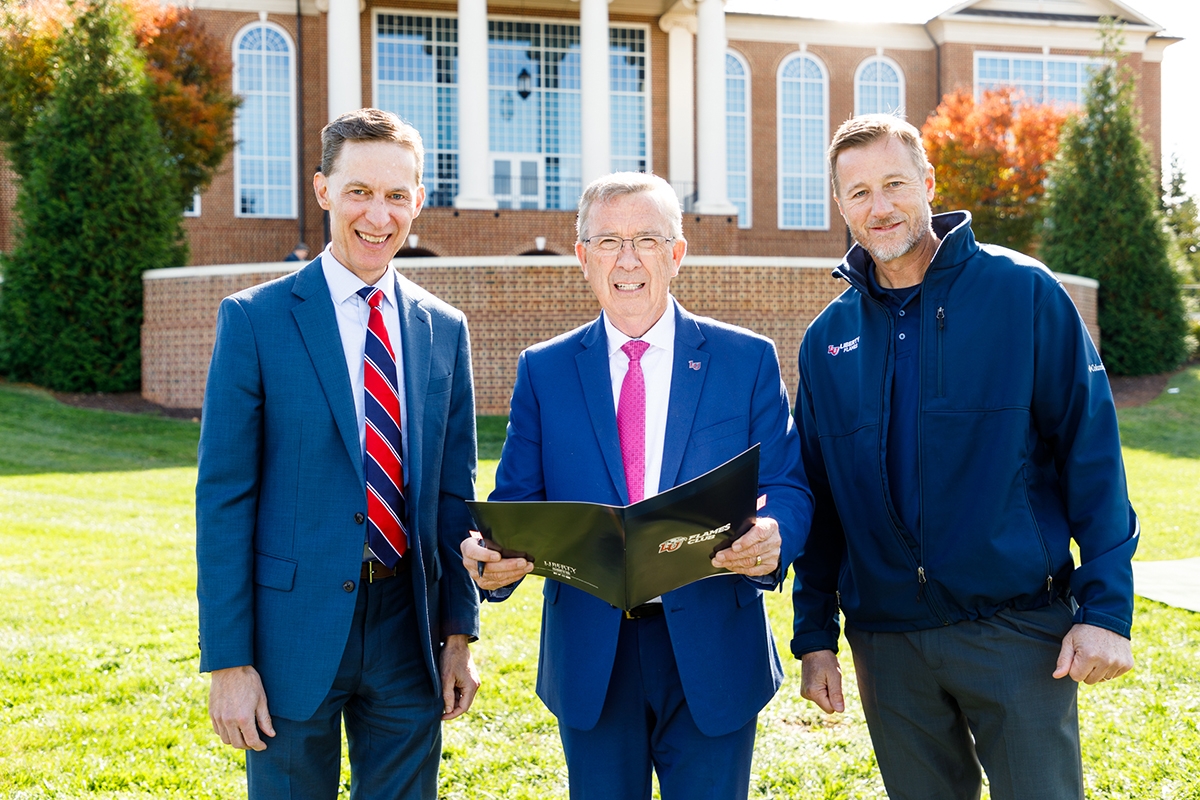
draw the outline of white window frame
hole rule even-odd
[[[644,33],[645,50],[644,111],[646,151],[644,157],[646,173],[652,173],[654,169],[653,151],[654,131],[653,57],[654,43],[652,27],[645,23],[620,20],[609,20],[609,28],[638,29]],[[459,19],[456,11],[425,8],[412,9],[387,6],[372,7],[371,26],[371,51],[372,105],[378,106],[378,19],[380,15],[423,16]],[[546,17],[488,13],[487,21],[517,21],[546,25],[581,24],[579,17]],[[544,181],[545,159],[549,153],[537,153],[543,161],[539,173]],[[488,163],[492,162],[494,156],[504,156],[504,153],[489,150]],[[612,151],[612,143],[610,138],[610,160],[618,157]],[[426,173],[432,167],[426,158]],[[455,87],[461,87],[461,82],[455,82]]]
[[[973,94],[976,101],[980,100],[982,92],[980,85],[980,58],[1032,60],[1039,60],[1043,62],[1041,86],[1043,97],[1038,104],[1046,104],[1048,90],[1051,85],[1059,85],[1048,80],[1045,65],[1052,62],[1063,63],[1072,63],[1082,67],[1102,64],[1102,60],[1093,57],[1068,55],[1057,55],[1040,52],[1018,51],[996,51],[976,50],[973,54],[972,68]],[[1090,80],[1084,80],[1078,84],[1080,92],[1078,105],[1082,105],[1083,97],[1082,93]],[[1009,85],[1019,88],[1015,83],[1002,85]]]
[[[644,23],[619,21],[614,23],[611,19],[608,27],[618,27],[628,29],[639,29],[643,31],[645,47],[644,56],[645,60],[644,99],[645,138],[644,171],[649,174],[653,173],[653,127],[654,107],[652,90],[653,82],[653,63],[652,59],[653,45],[652,27]],[[612,169],[611,160],[616,157],[612,151],[611,132],[610,135],[610,169]],[[611,60],[612,54],[611,48],[608,52]]]
[[[235,218],[250,219],[296,219],[298,206],[298,170],[296,116],[297,86],[296,73],[296,45],[288,31],[277,24],[269,21],[255,20],[239,29],[232,39],[231,52],[233,60],[233,82],[235,94],[237,93],[239,62],[238,57],[240,42],[249,31],[256,28],[268,28],[281,35],[288,47],[289,71],[289,130],[291,159],[290,172],[291,213],[283,214],[248,214],[241,211],[241,168],[236,146],[233,154],[234,192],[233,201]],[[234,118],[234,142],[241,142],[239,109]]]
[[[882,54],[876,54],[862,60],[856,68],[854,76],[854,101],[855,115],[866,113],[892,113],[904,119],[906,113],[906,78],[903,69],[894,59]],[[865,111],[861,109],[860,101],[861,97],[860,86],[863,71],[872,63],[883,63],[895,71],[898,77],[899,99],[899,104],[898,108],[890,112]]]
[[[744,222],[739,219],[738,227],[744,229],[751,229],[753,219],[753,170],[751,128],[752,110],[752,75],[746,58],[739,52],[731,48],[726,48],[726,55],[738,61],[744,71],[745,95],[745,129],[744,134],[746,166],[745,172],[746,190],[746,217]],[[729,112],[727,108],[727,121]]]
[[[183,216],[186,218],[191,218],[200,217],[202,213],[201,196],[200,192],[195,192],[192,198],[192,201],[190,206],[184,209]]]
[[[807,50],[796,50],[781,60],[776,76],[777,134],[777,161],[776,166],[777,188],[777,222],[779,230],[829,230],[830,208],[830,194],[828,168],[826,160],[822,158],[823,185],[825,189],[822,200],[823,220],[819,225],[789,225],[784,223],[784,176],[783,172],[784,152],[782,93],[783,72],[787,65],[797,58],[809,58],[820,69],[822,76],[823,116],[824,139],[821,149],[825,149],[830,138],[829,123],[830,118],[829,69],[822,59]]]
[[[384,16],[405,16],[453,19],[457,22],[458,14],[455,12],[424,8],[374,7],[372,11],[370,24],[371,38],[370,68],[371,78],[371,107],[381,108],[380,93],[379,45],[379,17]],[[458,158],[460,151],[458,144],[461,140],[460,120],[457,115],[458,91],[461,85],[457,80],[457,69],[456,67],[455,98],[455,107],[456,113],[454,124],[458,131],[455,147],[443,149],[436,146],[437,140],[436,132],[419,131],[426,146],[422,179],[428,193],[437,190],[437,154],[454,155],[456,167],[455,187],[461,192],[461,182],[457,174],[461,166]],[[455,52],[460,47],[456,27]],[[432,148],[428,144],[431,138],[436,143]],[[406,118],[405,122],[412,122]]]

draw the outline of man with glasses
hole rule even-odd
[[[686,585],[627,613],[560,581],[546,580],[537,692],[558,719],[573,798],[650,798],[652,770],[657,772],[663,798],[746,798],[757,714],[780,686],[782,676],[761,593],[780,584],[808,529],[813,504],[800,465],[799,445],[772,341],[751,332],[688,313],[668,292],[687,249],[678,198],[668,183],[652,175],[622,172],[593,181],[580,200],[576,255],[603,311],[597,320],[521,353],[506,439],[491,501],[585,501],[616,505],[633,503],[696,477],[760,442],[759,492],[767,498],[754,527],[712,562],[733,572]],[[464,564],[491,601],[503,600],[533,567],[523,559],[504,559],[470,539],[462,544]]]

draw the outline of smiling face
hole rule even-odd
[[[314,176],[314,189],[320,206],[329,212],[333,255],[339,262],[369,285],[376,283],[383,275],[391,259],[406,241],[412,221],[419,214],[425,198],[425,189],[417,180],[415,155],[410,148],[392,141],[350,140],[344,143],[330,175],[319,172]]]
[[[894,285],[916,285],[937,246],[930,224],[931,216],[930,204],[934,195],[934,175],[932,165],[922,169],[915,164],[909,151],[894,137],[886,136],[863,146],[846,149],[836,157],[840,190],[836,199],[840,210],[855,240],[870,253],[884,274],[879,278],[885,285],[894,284],[883,276],[892,275],[913,281]]]
[[[686,250],[686,241],[680,238],[664,243],[653,253],[637,253],[630,242],[625,242],[617,253],[602,253],[580,242],[576,244],[576,253],[585,276],[610,322],[629,337],[640,337],[653,326],[667,309],[670,281],[677,274]],[[619,196],[608,202],[595,204],[589,209],[585,229],[589,237],[611,236],[628,239],[643,235],[672,237],[671,223],[651,194],[643,192]]]

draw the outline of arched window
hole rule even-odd
[[[741,228],[751,227],[750,206],[750,155],[749,70],[745,61],[733,51],[727,51],[725,62],[726,90],[727,160],[727,198],[738,208],[738,223]]]
[[[778,117],[779,225],[780,229],[828,229],[829,186],[824,154],[828,140],[828,83],[827,72],[819,61],[809,53],[798,53],[782,62],[777,79]]]
[[[855,114],[882,113],[903,113],[905,90],[903,72],[897,63],[891,59],[883,56],[876,56],[860,62],[855,75]]]
[[[242,29],[234,39],[234,91],[244,100],[235,117],[235,138],[237,142],[234,161],[235,197],[235,215],[242,217],[296,217],[295,92],[292,46],[286,34],[274,24],[259,22]]]

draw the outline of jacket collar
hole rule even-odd
[[[929,267],[929,271],[950,269],[965,263],[979,248],[971,229],[971,213],[963,210],[932,215],[931,223],[935,234],[942,240]],[[873,257],[856,242],[832,274],[836,278],[843,278],[865,295],[870,295],[870,282],[867,276],[874,267]]]

